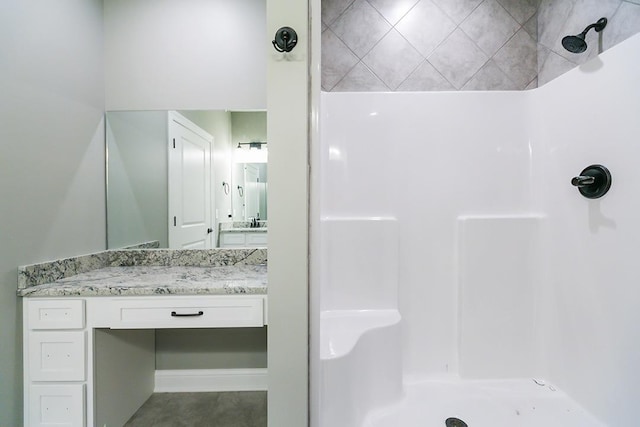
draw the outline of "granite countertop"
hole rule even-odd
[[[132,266],[106,267],[78,274],[49,283],[19,289],[18,295],[28,297],[81,296],[129,296],[152,295],[192,295],[267,294],[267,265],[236,265],[234,266],[204,267],[200,266]]]
[[[224,229],[220,230],[220,233],[241,233],[239,232],[245,233],[249,232],[250,233],[262,232],[267,233],[267,228],[265,227],[236,227],[238,228],[234,228]]]

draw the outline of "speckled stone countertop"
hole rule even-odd
[[[88,296],[181,295],[267,294],[267,249],[228,249],[194,250],[139,249],[135,250],[113,250],[19,267],[17,295],[27,297]]]
[[[194,295],[267,294],[267,265],[244,265],[242,266],[205,267],[183,266],[153,266],[107,267],[65,278],[52,283],[33,286],[19,290],[19,295],[44,297],[63,296],[129,296],[152,295]]]
[[[234,228],[221,230],[220,233],[259,233],[257,232],[268,233],[267,228],[261,227],[248,227],[246,228]]]
[[[262,232],[264,233],[268,232],[267,221],[258,221],[259,226],[255,227],[251,227],[251,222],[247,221],[235,221],[233,222],[219,223],[220,229],[220,233],[255,233]]]

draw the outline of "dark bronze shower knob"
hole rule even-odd
[[[577,187],[580,193],[587,198],[594,199],[602,197],[609,191],[612,180],[611,175],[608,169],[601,165],[590,165],[581,172],[579,176],[572,178],[571,183],[572,185]]]

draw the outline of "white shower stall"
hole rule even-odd
[[[312,427],[444,427],[447,419],[457,418],[471,427],[583,427],[635,425],[635,407],[640,400],[640,190],[640,36],[635,36],[538,89],[514,92],[321,93],[319,109],[319,138],[312,151],[312,239],[311,316]],[[612,174],[611,191],[599,199],[585,199],[570,180],[591,164],[604,164]]]

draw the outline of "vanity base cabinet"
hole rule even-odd
[[[109,413],[117,413],[126,419],[132,402],[142,402],[147,399],[142,395],[153,393],[153,375],[155,371],[154,330],[166,328],[206,328],[263,327],[266,323],[266,295],[229,294],[188,296],[174,295],[163,296],[47,297],[27,297],[23,299],[24,345],[24,411],[25,427],[93,427],[99,421],[111,427],[122,422],[120,418],[115,422]],[[114,394],[129,379],[141,387],[127,390],[127,398]],[[97,406],[96,391],[110,397],[103,402],[102,413]]]
[[[84,303],[83,299],[30,299],[24,298],[24,356],[25,424],[30,427],[86,427],[86,386],[87,372],[86,363],[87,359]]]
[[[267,247],[267,232],[223,232],[220,233],[220,248],[232,248],[255,247]]]

